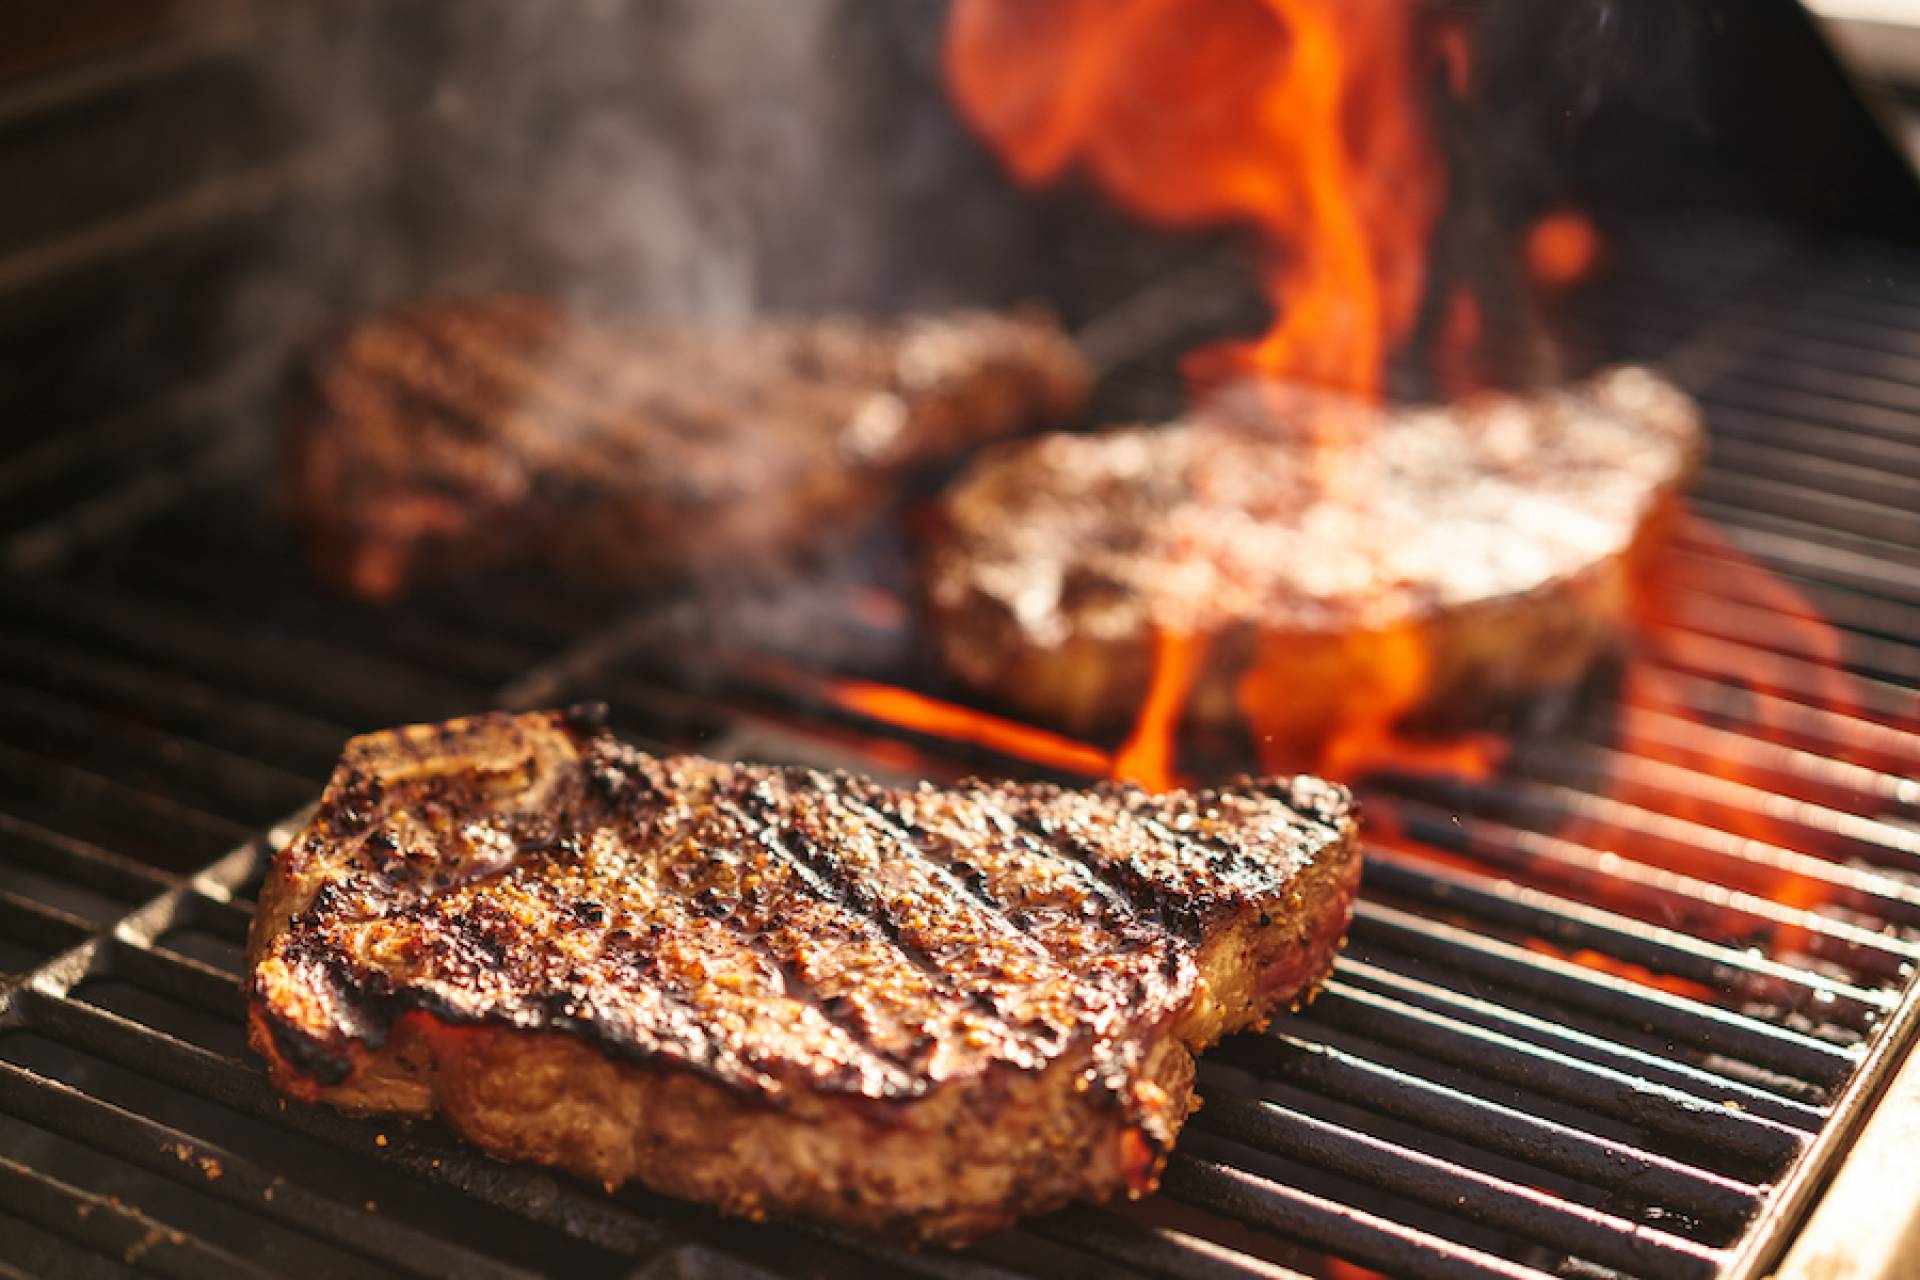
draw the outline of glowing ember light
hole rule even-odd
[[[1704,985],[1682,978],[1658,973],[1643,966],[1616,958],[1592,949],[1563,950],[1535,937],[1525,942],[1526,948],[1537,953],[1564,960],[1588,969],[1710,1005],[1719,1002],[1719,994]]]
[[[1504,759],[1506,743],[1495,735],[1481,734],[1425,739],[1402,732],[1399,724],[1421,701],[1430,682],[1430,651],[1416,625],[1345,637],[1341,643],[1349,652],[1333,664],[1341,670],[1371,676],[1332,687],[1312,682],[1313,663],[1296,636],[1263,635],[1254,660],[1240,680],[1237,697],[1265,770],[1277,773],[1303,768],[1337,779],[1353,779],[1375,770],[1392,769],[1409,773],[1438,773],[1478,780],[1493,775]],[[1307,697],[1323,701],[1322,734],[1316,742],[1302,742],[1282,729],[1297,724],[1297,706]]]
[[[858,680],[841,680],[829,682],[824,691],[835,704],[858,714],[931,736],[981,746],[1021,760],[1092,777],[1108,776],[1113,763],[1107,752],[1086,743],[893,686]]]
[[[1526,234],[1523,253],[1528,274],[1536,283],[1553,288],[1563,288],[1587,279],[1598,265],[1603,246],[1599,232],[1586,216],[1574,210],[1559,210],[1541,217]]]
[[[1383,1274],[1370,1269],[1338,1258],[1329,1257],[1325,1263],[1325,1273],[1328,1280],[1384,1280]]]
[[[1148,692],[1132,734],[1116,755],[1112,767],[1113,776],[1160,792],[1176,786],[1175,765],[1179,721],[1207,652],[1208,642],[1162,630],[1154,634],[1154,660]]]
[[[1433,364],[1435,383],[1443,395],[1452,399],[1461,399],[1487,388],[1478,371],[1477,357],[1484,335],[1483,311],[1477,297],[1465,285],[1456,285],[1449,293],[1434,351]]]
[[[1190,371],[1201,381],[1245,374],[1300,379],[1369,396],[1380,394],[1386,355],[1415,326],[1424,287],[1428,243],[1446,196],[1446,172],[1427,136],[1424,95],[1445,76],[1441,21],[1410,0],[960,0],[952,12],[945,50],[947,78],[962,112],[997,147],[1017,178],[1037,185],[1078,164],[1121,204],[1148,220],[1174,228],[1243,223],[1258,231],[1269,259],[1263,280],[1276,320],[1265,337],[1196,353]]]
[[[1458,22],[1442,21],[1438,29],[1437,46],[1449,90],[1455,98],[1466,99],[1472,90],[1474,65],[1471,43],[1465,26]]]

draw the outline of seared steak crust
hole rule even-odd
[[[1183,423],[1011,442],[988,451],[943,495],[925,559],[925,591],[938,644],[951,671],[1032,719],[1095,735],[1131,724],[1149,684],[1158,632],[1208,642],[1186,706],[1190,720],[1229,730],[1249,720],[1274,758],[1312,761],[1325,734],[1383,705],[1427,721],[1459,721],[1507,698],[1572,684],[1618,640],[1629,622],[1631,577],[1641,553],[1658,542],[1704,449],[1699,412],[1685,394],[1644,368],[1616,368],[1559,391],[1482,397],[1456,405],[1381,411],[1271,387],[1241,387]],[[1243,685],[1257,665],[1270,679]]]
[[[357,325],[302,369],[291,402],[285,462],[287,500],[323,573],[362,598],[391,599],[421,578],[501,565],[533,564],[616,585],[757,566],[846,537],[884,508],[899,473],[1030,426],[1057,424],[1079,412],[1089,376],[1070,340],[1042,313],[965,312],[882,323],[839,318],[767,319],[732,329],[599,324],[532,296],[418,302]]]
[[[251,936],[250,1037],[285,1092],[356,1109],[442,1113],[490,1151],[557,1164],[613,1185],[629,1178],[738,1212],[792,1211],[925,1241],[957,1242],[1072,1199],[1149,1189],[1191,1102],[1192,1052],[1310,992],[1330,965],[1359,875],[1352,805],[1344,790],[1305,777],[1154,796],[1126,786],[1079,790],[985,782],[901,790],[850,776],[642,754],[564,713],[485,716],[354,739],[309,826],[276,857]]]

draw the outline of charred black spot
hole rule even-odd
[[[270,1014],[263,1019],[279,1056],[299,1071],[324,1086],[332,1087],[344,1083],[353,1069],[350,1056],[334,1052],[320,1041],[301,1032]]]
[[[618,799],[628,786],[629,776],[625,771],[609,762],[601,761],[596,763],[586,772],[586,780],[589,791],[605,800]]]

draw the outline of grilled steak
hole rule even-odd
[[[1685,395],[1647,370],[1621,367],[1564,390],[1529,397],[1491,396],[1448,407],[1376,411],[1250,388],[1182,424],[1008,443],[987,453],[944,494],[924,570],[933,626],[950,670],[1030,718],[1090,734],[1123,728],[1142,706],[1159,635],[1204,640],[1185,715],[1212,728],[1251,727],[1271,769],[1311,763],[1331,731],[1384,706],[1411,721],[1457,723],[1505,700],[1574,683],[1625,631],[1634,566],[1667,525],[1704,445],[1697,410]]]
[[[844,539],[886,506],[900,472],[1026,427],[1060,423],[1082,407],[1089,375],[1068,338],[1044,315],[968,312],[882,324],[840,319],[771,319],[726,332],[659,325],[623,328],[587,321],[539,298],[501,296],[414,304],[356,327],[305,369],[293,397],[285,460],[287,499],[323,574],[362,598],[391,599],[420,578],[500,565],[533,564],[616,585],[756,566]]]
[[[738,1213],[791,1212],[924,1242],[957,1243],[1072,1200],[1148,1191],[1190,1106],[1194,1051],[1311,993],[1331,965],[1359,876],[1352,804],[1344,790],[1306,777],[1155,796],[1127,786],[1080,790],[976,781],[950,789],[895,789],[842,774],[650,756],[615,741],[575,713],[497,714],[378,733],[352,741],[309,826],[275,858],[251,935],[250,1038],[284,1092],[349,1108],[421,1115],[437,1111],[488,1151],[557,1165],[611,1185],[630,1179]]]

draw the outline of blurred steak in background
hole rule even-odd
[[[508,564],[619,588],[672,583],[707,573],[761,579],[836,547],[902,498],[901,480],[991,439],[1071,420],[1085,404],[1090,376],[1073,345],[1045,313],[956,312],[882,323],[845,317],[767,318],[730,326],[614,325],[570,315],[548,300],[502,296],[415,304],[356,326],[314,361],[294,394],[284,460],[287,499],[323,574],[367,600],[392,600],[422,576],[460,576]]]

